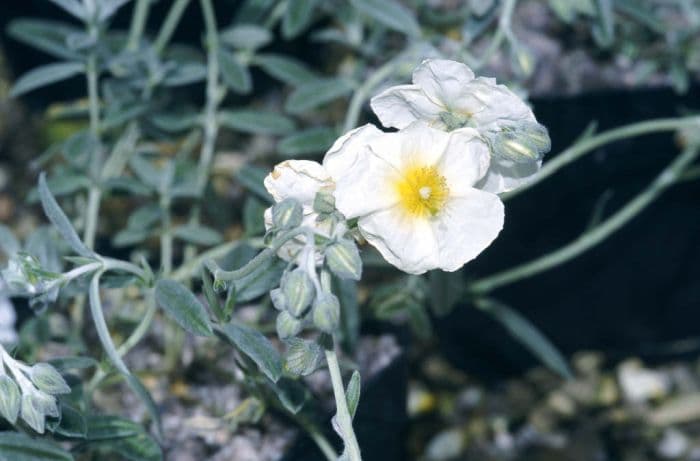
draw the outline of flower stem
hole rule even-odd
[[[91,172],[97,176],[101,166],[100,125],[99,92],[98,94],[98,74],[96,53],[92,52],[87,60],[86,73],[88,89],[90,132],[93,137],[97,140],[98,150],[91,159]],[[99,185],[94,182],[98,179],[95,177],[88,191],[88,202],[85,216],[83,241],[89,249],[93,249],[95,241],[97,221],[99,212],[101,193]]]
[[[347,399],[337,356],[334,349],[326,349],[325,354],[332,383],[336,406],[336,421],[339,427],[349,461],[361,461],[361,456],[360,449],[352,424],[352,419],[347,404]]]
[[[477,294],[484,294],[504,285],[530,277],[559,265],[576,257],[601,242],[628,222],[642,211],[670,186],[679,181],[685,170],[694,160],[700,151],[699,146],[692,146],[687,148],[667,167],[660,173],[650,185],[616,213],[591,230],[585,233],[569,244],[552,252],[531,261],[474,282],[469,287],[470,292]]]
[[[626,138],[658,132],[678,130],[685,127],[700,126],[700,116],[689,117],[657,119],[631,124],[607,131],[583,140],[571,146],[545,163],[536,176],[529,182],[510,192],[500,195],[503,200],[509,199],[536,185],[565,166],[593,150],[603,145]]]

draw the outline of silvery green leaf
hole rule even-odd
[[[61,436],[76,439],[85,439],[87,435],[87,427],[85,419],[81,413],[75,408],[61,401],[60,408],[60,420],[52,421],[47,422],[47,429],[52,432]]]
[[[104,415],[91,415],[87,420],[87,439],[94,442],[99,441],[124,438],[136,435],[142,432],[142,428],[137,424],[131,421],[114,416]]]
[[[277,334],[280,339],[285,339],[293,337],[300,333],[302,331],[304,324],[303,320],[297,319],[290,314],[286,311],[279,312],[276,319],[276,328]]]
[[[14,425],[16,422],[19,414],[21,403],[21,396],[19,388],[15,382],[7,375],[2,375],[0,378],[0,415],[9,422]]]
[[[472,13],[476,16],[480,17],[485,15],[495,4],[495,0],[469,0],[469,7]]]
[[[44,398],[39,396],[46,396],[35,392],[22,395],[21,410],[21,417],[24,422],[35,431],[38,433],[43,434],[45,430],[45,417],[47,413],[45,410],[48,409]],[[55,413],[58,413],[57,408]],[[54,397],[48,397],[52,399]]]
[[[298,381],[286,378],[282,378],[274,387],[277,396],[284,407],[293,414],[296,414],[301,411],[305,404],[309,399],[310,394],[306,386],[303,385]]]
[[[355,369],[347,386],[346,393],[347,402],[349,411],[352,418],[355,416],[359,403],[361,392],[361,377],[359,372]]]
[[[324,352],[322,347],[316,342],[307,340],[300,338],[291,337],[286,339],[287,349],[284,361],[284,367],[287,372],[294,376],[308,376],[319,368],[324,363]]]
[[[189,62],[187,63],[178,63],[173,68],[166,76],[163,80],[162,85],[171,87],[187,85],[203,81],[206,77],[207,69],[203,64],[196,62]]]
[[[344,349],[348,351],[353,351],[359,340],[361,317],[360,308],[358,300],[358,293],[357,282],[350,280],[343,280],[336,278],[334,280],[334,291],[337,295],[341,306],[341,328],[340,337]]]
[[[130,215],[127,221],[127,228],[134,229],[146,229],[150,228],[161,219],[162,213],[161,207],[153,203],[149,203],[138,208]]]
[[[4,431],[0,433],[0,458],[3,461],[74,461],[73,456],[58,445],[45,439],[37,438],[33,438],[24,433]]]
[[[46,363],[37,363],[30,368],[30,378],[39,390],[52,395],[63,394],[67,394],[72,391],[61,375],[54,367]]]
[[[346,239],[342,239],[328,246],[325,251],[326,262],[330,270],[337,276],[342,279],[360,280],[362,272],[362,263],[357,246],[353,241]]]
[[[39,180],[39,196],[45,213],[51,222],[65,240],[77,254],[88,257],[92,256],[93,252],[87,248],[78,236],[75,230],[67,217],[54,198],[46,183],[45,174],[41,173]]]
[[[315,288],[313,282],[303,269],[299,268],[285,273],[281,281],[280,286],[285,297],[287,310],[290,314],[297,318],[302,317],[313,300],[315,295]]]
[[[313,210],[321,214],[327,214],[335,212],[335,199],[334,195],[330,192],[321,190],[314,196],[313,206]]]
[[[132,0],[103,0],[98,3],[99,10],[98,17],[99,21],[104,21],[108,19],[116,13],[118,9],[131,1]]]
[[[265,232],[264,213],[266,207],[260,200],[253,196],[248,196],[245,201],[243,207],[243,222],[246,236],[248,237],[261,235]]]
[[[252,89],[252,80],[248,68],[232,53],[223,49],[219,49],[218,54],[218,59],[221,73],[223,80],[229,88],[238,93],[243,94],[249,93]]]
[[[67,37],[75,33],[81,32],[82,30],[66,23],[55,21],[28,19],[17,19],[11,21],[7,29],[8,35],[17,40],[56,57],[69,60],[75,60],[80,59],[80,55],[66,46]]]
[[[148,229],[138,228],[131,228],[129,227],[116,233],[112,239],[112,244],[118,248],[133,246],[146,240],[150,237],[152,231]]]
[[[284,138],[278,143],[277,148],[280,154],[284,156],[291,157],[314,154],[327,151],[333,143],[337,137],[337,131],[329,127],[317,127],[298,132],[290,135]]]
[[[62,145],[62,154],[65,159],[74,166],[84,168],[89,158],[96,154],[100,148],[100,144],[97,138],[88,130],[81,130],[69,137]]]
[[[121,191],[136,196],[147,196],[151,194],[152,190],[148,187],[136,179],[129,177],[119,177],[117,178],[110,178],[103,182],[103,189],[111,191]]]
[[[274,227],[281,230],[295,228],[301,225],[303,217],[303,210],[301,204],[296,200],[292,198],[288,198],[276,204],[272,208],[272,222]]]
[[[344,96],[352,91],[352,85],[346,80],[342,78],[328,78],[324,79],[319,79],[302,85],[298,87],[290,94],[285,103],[285,110],[294,114],[302,113]]]
[[[314,325],[320,330],[326,333],[331,334],[336,333],[339,327],[340,321],[340,305],[336,296],[327,292],[317,296],[313,306],[312,316]]]
[[[219,113],[219,120],[222,126],[247,133],[261,134],[266,135],[282,135],[291,132],[295,129],[295,124],[293,120],[278,113],[259,110],[242,109],[240,110],[224,110]]]
[[[139,136],[139,129],[133,124],[128,126],[120,136],[113,148],[102,169],[100,177],[102,181],[112,177],[117,177],[122,175],[128,163],[129,158],[134,154]]]
[[[300,34],[311,22],[315,8],[317,4],[318,0],[288,0],[282,23],[282,33],[285,38],[293,38]]]
[[[294,58],[276,54],[258,54],[253,59],[253,63],[261,67],[267,73],[273,77],[283,82],[293,86],[299,86],[320,78],[302,62]]]
[[[176,227],[173,233],[175,237],[187,242],[205,246],[215,245],[223,241],[222,235],[216,230],[206,226],[190,224]]]
[[[158,445],[144,430],[140,425],[128,420],[113,416],[96,415],[87,418],[87,439],[93,443],[98,443],[101,448],[118,454],[121,459],[127,459],[131,461],[158,461],[162,459],[162,452]]]
[[[162,461],[163,455],[161,448],[155,440],[148,434],[142,431],[139,434],[122,439],[108,441],[100,445],[117,455],[122,459],[133,461]]]
[[[48,363],[58,370],[62,371],[87,369],[88,368],[96,367],[100,364],[96,360],[90,357],[80,356],[69,356],[67,357],[59,357],[48,360]]]
[[[170,316],[181,326],[186,330],[193,334],[201,336],[211,336],[213,333],[206,309],[204,307],[190,290],[178,282],[166,279],[158,281],[155,288],[155,293],[157,302],[165,311]]]
[[[266,293],[279,283],[280,278],[287,264],[282,259],[274,259],[250,274],[235,281],[236,299],[239,302],[245,302],[250,301],[259,297]]]
[[[0,223],[0,249],[7,258],[15,254],[20,248],[20,243],[14,235],[12,231],[6,226]]]
[[[10,92],[10,97],[16,97],[33,90],[74,76],[83,73],[84,67],[83,63],[73,62],[60,62],[62,63],[49,64],[35,68],[20,77],[13,86]]]
[[[597,13],[597,22],[592,29],[592,34],[597,44],[604,48],[608,48],[613,44],[615,36],[614,25],[615,27],[612,0],[595,0],[595,2]]]
[[[395,0],[351,0],[352,6],[365,15],[385,26],[396,31],[413,37],[417,37],[421,35],[421,30],[413,12]]]
[[[199,114],[195,113],[171,113],[157,113],[150,116],[149,119],[158,129],[172,133],[179,132],[190,129],[198,123],[199,119]]]
[[[92,184],[89,178],[82,174],[66,173],[64,174],[58,174],[51,178],[47,179],[47,184],[55,197],[60,197],[70,195],[74,193],[88,188]],[[39,198],[38,194],[38,190],[32,190],[28,195],[27,200],[32,203],[36,202]]]
[[[263,184],[264,179],[270,170],[247,164],[237,171],[235,175],[236,179],[245,187],[254,193],[265,201],[269,203],[273,202],[272,196],[266,190]]]
[[[476,301],[476,306],[490,315],[501,324],[514,338],[520,342],[548,367],[565,378],[569,379],[572,375],[566,360],[563,356],[547,338],[543,335],[537,327],[515,310],[506,305],[491,299],[481,299]]]
[[[50,1],[78,19],[82,21],[87,21],[89,18],[88,12],[86,10],[82,2],[78,0],[48,0]]]
[[[280,311],[287,311],[287,303],[284,294],[281,289],[277,288],[270,291],[270,297],[274,308]]]
[[[464,282],[460,271],[450,272],[446,272],[437,270],[429,272],[430,293],[431,291],[430,301],[430,305],[434,313],[438,316],[444,316],[451,312],[456,304],[459,302],[464,292]]]
[[[142,182],[155,190],[159,190],[163,175],[163,171],[156,168],[151,161],[150,161],[142,155],[137,154],[130,157],[129,162],[130,168]]]
[[[280,355],[270,342],[262,333],[248,326],[236,322],[232,322],[220,327],[219,332],[224,338],[228,340],[240,351],[256,363],[261,372],[265,374],[271,381],[277,382],[282,375],[282,360]]]
[[[272,34],[266,29],[254,24],[240,24],[224,30],[221,34],[221,41],[225,44],[237,49],[255,50],[268,44],[272,39]]]

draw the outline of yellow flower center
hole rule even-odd
[[[404,211],[410,215],[418,217],[424,217],[435,216],[443,207],[448,197],[449,191],[445,179],[434,166],[429,167],[423,166],[410,166],[401,173],[400,177],[395,183],[395,189],[398,195],[400,204]]]

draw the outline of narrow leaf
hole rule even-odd
[[[389,28],[404,34],[414,37],[420,36],[421,30],[414,14],[400,3],[394,0],[351,0],[351,4],[359,11],[363,14],[375,20],[379,23]]]
[[[298,87],[295,91],[290,94],[285,103],[285,110],[294,114],[298,114],[317,107],[346,95],[353,89],[348,81],[340,78],[333,78],[313,81]]]
[[[223,241],[223,237],[219,232],[211,228],[200,225],[189,224],[177,227],[172,234],[178,238],[187,242],[205,246],[215,245]]]
[[[14,432],[0,432],[0,461],[74,461],[73,456],[58,445],[43,439],[32,438],[25,434]]]
[[[67,217],[54,198],[46,183],[45,173],[41,173],[39,180],[39,195],[43,209],[48,218],[57,229],[64,239],[76,253],[82,256],[89,257],[93,256],[93,252],[87,248],[81,240]]]
[[[293,86],[303,85],[319,78],[316,74],[300,61],[290,57],[276,54],[260,54],[255,56],[253,62],[273,77],[283,82]]]
[[[78,19],[82,21],[87,21],[88,17],[87,11],[81,2],[77,0],[48,0],[50,1]]]
[[[273,200],[271,196],[264,187],[263,182],[264,178],[270,172],[266,169],[246,164],[235,174],[237,180],[245,187],[270,204]]]
[[[76,62],[61,62],[63,63],[50,64],[39,67],[32,70],[20,77],[15,83],[10,92],[10,97],[16,97],[30,91],[71,77],[84,72],[84,65]]]
[[[232,322],[221,327],[218,331],[224,338],[228,340],[244,354],[256,363],[259,368],[268,378],[274,382],[278,381],[282,375],[283,366],[281,356],[269,340],[260,332],[248,326],[236,322]]]
[[[237,57],[228,51],[220,49],[218,53],[218,58],[221,74],[226,85],[234,91],[242,94],[246,94],[250,92],[252,88],[252,80],[248,68],[239,61]]]
[[[280,154],[287,157],[294,157],[303,155],[307,155],[325,152],[329,149],[337,137],[337,131],[329,127],[317,127],[301,131],[284,138],[278,143],[277,147]]]
[[[347,386],[346,394],[348,409],[352,418],[355,416],[359,403],[361,392],[361,377],[359,372],[355,370],[352,375],[350,380]]]
[[[219,119],[221,124],[226,127],[248,133],[268,135],[280,135],[287,134],[295,130],[295,126],[294,121],[282,115],[272,112],[257,110],[244,109],[240,110],[228,110],[219,112]]]
[[[20,18],[12,21],[7,28],[8,35],[19,41],[51,55],[59,58],[71,60],[79,59],[80,55],[66,46],[67,38],[72,35],[80,33],[82,30],[64,22]]]
[[[183,285],[175,281],[166,279],[158,281],[155,289],[156,299],[159,305],[181,326],[190,333],[201,336],[211,336],[213,332],[206,310],[192,292]]]
[[[282,24],[282,33],[285,38],[293,38],[300,34],[310,23],[312,19],[314,10],[318,0],[288,0],[287,6]]]

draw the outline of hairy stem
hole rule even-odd
[[[150,4],[151,0],[138,0],[134,8],[131,23],[128,40],[126,48],[130,51],[136,51],[143,34],[148,16]]]
[[[182,15],[190,0],[175,0],[170,9],[153,45],[154,50],[157,55],[161,54],[170,40],[182,16]]]
[[[662,171],[650,185],[616,213],[566,246],[528,262],[477,281],[471,284],[469,288],[472,293],[483,294],[505,285],[530,277],[557,266],[574,258],[601,242],[623,226],[642,211],[669,187],[678,181],[688,165],[692,163],[697,156],[699,151],[698,146],[691,146],[685,150],[666,168]]]
[[[339,364],[335,350],[330,350],[326,349],[325,354],[332,383],[336,406],[336,421],[340,430],[345,446],[349,461],[361,461],[361,456],[360,449],[352,424],[352,418],[348,408],[346,395]]]

